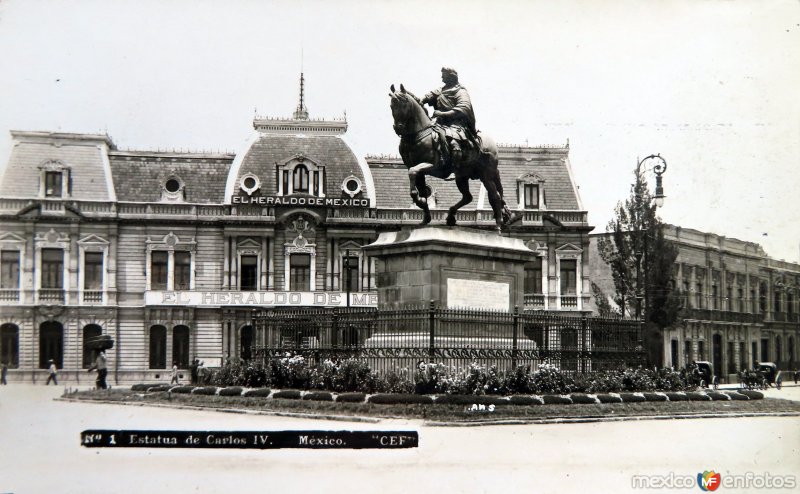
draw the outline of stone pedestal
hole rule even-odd
[[[524,263],[534,258],[534,253],[519,239],[499,236],[492,232],[454,227],[419,227],[403,231],[382,233],[374,243],[364,247],[365,252],[377,259],[376,265],[379,308],[393,309],[411,305],[423,305],[432,301],[442,308],[469,308],[513,311],[515,306],[523,308]]]

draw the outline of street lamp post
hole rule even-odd
[[[644,336],[644,319],[648,304],[648,289],[649,267],[647,257],[647,232],[644,224],[644,213],[643,196],[647,186],[642,176],[648,169],[643,165],[650,160],[657,160],[652,169],[656,177],[656,188],[654,197],[655,207],[663,206],[665,198],[662,177],[667,168],[667,162],[658,154],[652,154],[638,161],[635,172],[634,196],[635,200],[634,237],[634,253],[636,265],[636,317],[640,325],[640,336]],[[647,344],[646,352],[648,365],[653,364],[650,360],[651,350]],[[642,276],[642,261],[644,255],[644,280]],[[645,343],[649,342],[650,338],[645,338]],[[644,312],[642,305],[644,300]]]
[[[642,166],[649,160],[657,160],[652,169],[656,177],[656,188],[654,197],[655,207],[662,207],[665,199],[662,176],[667,171],[667,162],[658,154],[652,154],[638,161],[635,173],[636,180],[634,185],[635,205],[635,212],[636,216],[634,224],[634,238],[635,242],[634,251],[637,272],[636,277],[637,284],[636,291],[637,306],[636,311],[636,318],[640,320],[644,317],[642,306],[643,299],[647,309],[647,281],[649,268],[646,257],[647,247],[647,236],[643,227],[643,190],[646,186],[642,176],[647,169]],[[642,280],[642,260],[643,254],[645,263],[644,274],[644,280]]]

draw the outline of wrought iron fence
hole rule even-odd
[[[254,317],[255,341],[253,356],[264,361],[299,354],[316,363],[329,359],[357,358],[366,361],[378,374],[414,369],[422,362],[436,362],[461,371],[471,363],[496,366],[501,370],[510,370],[521,364],[535,369],[541,363],[552,364],[569,373],[583,373],[643,364],[639,321],[631,320],[568,316],[541,312],[500,312],[463,309],[446,309],[431,305],[389,310],[370,308],[326,309],[274,309],[257,312]]]

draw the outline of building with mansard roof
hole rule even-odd
[[[109,135],[12,131],[13,148],[0,184],[0,252],[3,261],[0,282],[0,358],[9,364],[11,381],[44,382],[48,359],[54,359],[66,382],[89,383],[92,378],[85,370],[93,357],[83,343],[100,333],[112,336],[116,344],[109,352],[109,378],[113,383],[163,379],[174,361],[184,370],[197,358],[214,367],[227,358],[250,358],[261,337],[250,323],[254,308],[376,306],[376,264],[360,250],[381,232],[413,227],[423,219],[408,194],[408,173],[397,156],[362,156],[347,143],[347,120],[311,120],[302,101],[292,118],[255,118],[248,145],[236,153],[201,153],[118,149]],[[523,239],[533,252],[525,270],[523,310],[545,310],[574,315],[588,310],[588,234],[591,230],[570,169],[568,146],[540,147],[501,145],[499,159],[506,200],[524,219],[509,233]],[[491,208],[478,182],[470,183],[475,199],[457,215],[460,226],[491,230],[494,226]],[[447,208],[460,197],[453,182],[432,181],[434,223],[443,224]]]
[[[681,294],[683,308],[676,323],[657,334],[662,346],[663,366],[685,367],[693,361],[711,361],[716,376],[721,376],[724,382],[738,382],[735,374],[743,368],[752,368],[756,362],[774,362],[781,369],[798,369],[797,343],[800,339],[800,306],[797,299],[800,288],[800,265],[770,258],[759,244],[667,224],[663,234],[677,247],[678,255],[673,271],[672,284]],[[600,258],[596,240],[605,233],[590,234],[590,279],[607,296],[615,293],[610,267]]]

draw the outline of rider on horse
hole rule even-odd
[[[471,148],[479,152],[481,148],[475,124],[476,120],[470,98],[466,89],[459,84],[457,71],[451,68],[445,67],[441,69],[444,86],[440,89],[433,90],[420,99],[421,104],[428,104],[434,108],[433,116],[442,128],[447,141],[450,145],[450,160],[454,170],[458,170],[464,159],[464,152]],[[468,148],[462,150],[462,145]]]

